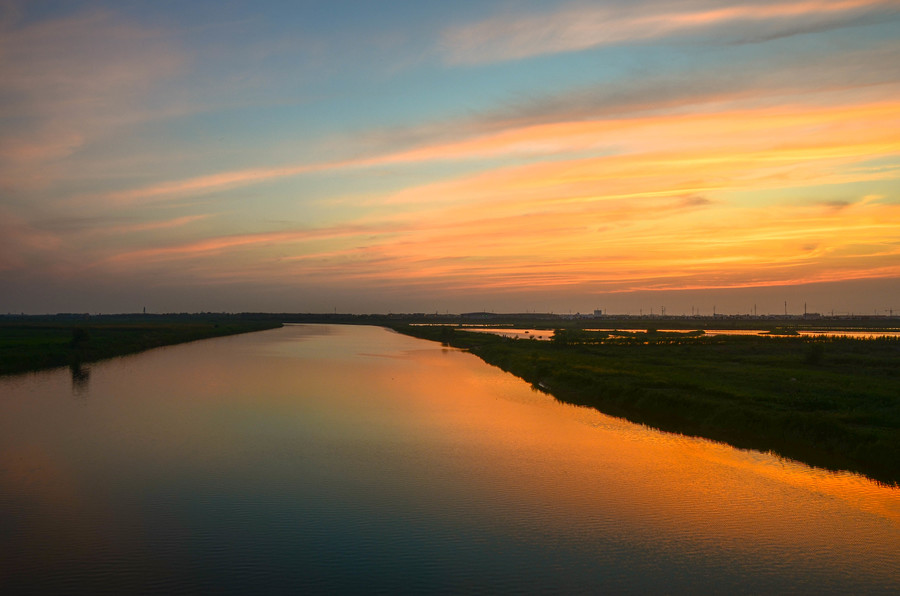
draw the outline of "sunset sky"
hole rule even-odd
[[[409,1],[0,1],[0,313],[267,311],[322,312],[608,311],[613,312],[723,313],[792,312],[900,313],[900,3],[896,0],[803,0]]]

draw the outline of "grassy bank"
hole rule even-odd
[[[520,377],[565,402],[583,405],[661,429],[721,440],[739,447],[768,450],[821,467],[856,471],[892,485],[900,482],[900,339],[866,340],[780,336],[711,336],[653,332],[615,335],[574,331],[560,332],[555,341],[511,340],[488,334],[467,332],[449,327],[395,326],[400,332],[469,350],[487,362]]]
[[[216,315],[172,315],[168,316],[135,315],[131,316],[61,317],[5,317],[0,320],[0,374],[7,375],[69,365],[76,365],[138,352],[157,347],[278,327],[282,324],[276,321],[246,320],[238,316]]]

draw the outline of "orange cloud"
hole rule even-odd
[[[126,264],[131,266],[143,263],[177,259],[188,259],[200,256],[217,255],[234,249],[272,246],[279,247],[302,243],[334,241],[349,238],[361,238],[396,233],[396,227],[385,227],[377,228],[351,225],[328,228],[257,233],[220,236],[177,245],[120,252],[105,259],[105,264]]]
[[[357,228],[222,237],[170,248],[129,252],[111,261],[106,266],[127,265],[129,270],[176,259],[202,282],[267,282],[303,278],[329,284],[355,284],[360,288],[404,285],[451,293],[479,290],[524,290],[572,288],[581,291],[621,292],[642,289],[687,289],[762,286],[895,276],[900,275],[900,234],[892,223],[900,219],[900,205],[864,199],[837,211],[825,206],[737,207],[675,197],[653,199],[641,205],[624,199],[607,211],[548,212],[522,216],[449,209],[408,221],[405,227],[389,221]]]
[[[367,198],[367,215],[345,225],[218,236],[164,246],[136,247],[97,260],[97,266],[117,271],[155,269],[177,260],[181,272],[208,283],[265,282],[314,278],[320,284],[357,284],[361,287],[415,287],[449,293],[477,290],[524,290],[564,288],[585,292],[758,286],[900,275],[900,209],[894,196],[859,193],[841,200],[839,210],[828,197],[816,198],[820,188],[884,184],[900,177],[900,166],[884,159],[900,155],[900,102],[884,101],[846,105],[802,105],[523,126],[463,140],[358,160],[303,167],[235,172],[156,187],[162,193],[237,184],[321,168],[345,168],[404,163],[421,163],[552,152],[557,159],[516,165]]]
[[[614,198],[792,186],[870,180],[896,176],[896,171],[853,170],[846,167],[875,157],[900,154],[900,141],[892,131],[900,126],[900,101],[873,104],[817,108],[795,107],[680,115],[597,122],[548,124],[494,135],[447,147],[447,154],[438,147],[430,149],[430,155],[459,155],[465,150],[480,154],[513,150],[527,139],[579,153],[590,146],[615,148],[614,154],[576,160],[543,162],[491,171],[477,176],[401,191],[388,200],[393,203],[442,203],[471,204],[500,199],[520,209],[529,201],[535,205],[553,202],[594,202]]]
[[[718,112],[590,121],[576,121],[522,126],[454,142],[429,145],[410,150],[357,159],[269,168],[237,170],[107,194],[92,199],[102,203],[122,206],[244,186],[265,181],[319,172],[393,165],[508,157],[544,156],[583,152],[622,154],[643,152],[664,155],[660,161],[648,163],[646,157],[637,167],[682,167],[687,161],[696,166],[739,160],[759,163],[830,158],[859,159],[868,155],[890,154],[897,151],[898,143],[889,126],[900,123],[900,102],[882,102],[859,105],[819,107],[798,106],[762,109],[724,110]],[[427,189],[430,202],[442,200],[442,186],[459,198],[459,181],[439,183]],[[559,168],[555,163],[537,165],[533,169],[544,182],[538,182],[531,175],[529,185],[550,185],[556,177],[547,176],[546,172]],[[391,202],[418,201],[423,189],[416,188],[391,198]],[[785,138],[802,139],[791,146],[773,148],[774,141]],[[612,175],[624,181],[634,175],[620,169]],[[712,148],[716,151],[697,155],[697,148]],[[476,181],[480,186],[493,177],[492,173]],[[615,160],[605,159],[603,163],[618,167]],[[705,186],[686,190],[697,191],[710,188]],[[492,192],[487,186],[481,194]],[[633,194],[624,189],[618,194]],[[523,186],[524,178],[516,186]]]
[[[163,230],[168,230],[189,225],[209,218],[210,214],[198,214],[178,217],[166,220],[150,221],[139,223],[113,225],[111,226],[90,228],[90,234],[113,235],[132,234],[132,233]]]

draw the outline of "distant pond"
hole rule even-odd
[[[652,430],[583,408],[562,404],[471,355],[376,327],[307,325],[196,342],[77,368],[0,378],[0,587],[4,593],[507,593],[832,593],[896,593],[900,582],[900,491],[849,473],[828,472],[766,454]]]

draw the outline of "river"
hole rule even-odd
[[[83,367],[0,378],[0,586],[4,593],[131,592],[200,593],[500,593],[895,593],[900,583],[900,491],[850,473],[831,473],[770,455],[648,429],[583,408],[562,404],[471,355],[376,327],[303,325],[164,348]]]

